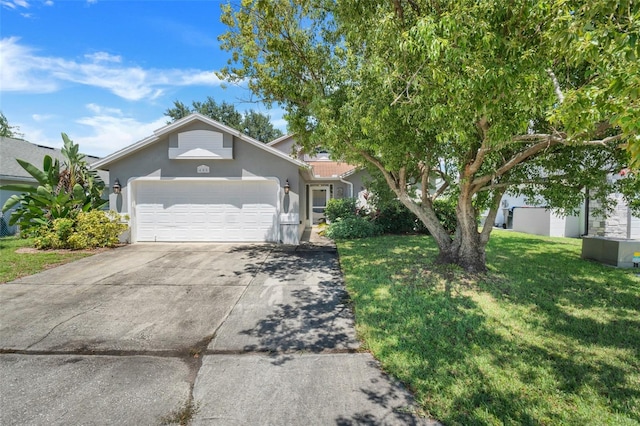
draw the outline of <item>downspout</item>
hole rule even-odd
[[[349,185],[350,189],[350,198],[354,198],[353,191],[353,183],[345,180],[341,178],[340,177],[340,182],[344,183],[348,185]]]
[[[589,226],[590,206],[589,189],[585,188],[586,195],[585,196],[585,224],[584,222],[585,229],[584,236],[588,236],[589,234]]]

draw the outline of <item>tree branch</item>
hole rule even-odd
[[[552,70],[550,69],[552,68],[547,68],[546,71],[547,73],[550,77],[552,81],[554,88],[555,93],[558,100],[561,105],[564,101],[564,95],[561,88],[560,84],[556,76]]]
[[[550,138],[545,141],[541,141],[518,153],[496,170],[493,174],[484,176],[474,179],[472,183],[476,191],[480,188],[484,186],[494,178],[501,176],[517,165],[530,158],[542,151],[552,146],[560,144],[560,142],[552,138]]]
[[[406,84],[405,89],[399,93],[389,106],[394,106],[401,98],[404,93],[406,93],[408,98],[409,96],[409,89],[411,85],[421,70],[425,65],[426,65],[427,61],[426,59],[418,68],[414,73],[409,79]]]
[[[449,181],[444,181],[444,182],[431,197],[432,202],[433,201],[443,193],[448,188],[450,184]]]
[[[394,176],[389,171],[385,169],[384,165],[377,159],[365,151],[361,150],[358,150],[358,153],[364,157],[368,161],[379,169],[382,173],[390,188],[395,192],[398,197],[401,193],[398,188],[398,183]]]
[[[490,234],[493,228],[493,224],[497,215],[499,203],[506,189],[498,189],[493,195],[491,202],[491,206],[488,214],[485,220],[480,236],[481,242],[486,245],[489,240]]]

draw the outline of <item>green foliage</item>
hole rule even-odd
[[[171,121],[175,121],[196,112],[213,119],[237,130],[259,141],[266,143],[276,139],[282,135],[281,131],[273,126],[270,121],[270,117],[253,110],[249,110],[243,114],[236,110],[235,105],[223,101],[220,105],[210,95],[205,102],[193,101],[191,108],[180,101],[174,101],[174,107],[166,110],[165,115],[171,118]]]
[[[375,222],[360,216],[351,216],[353,217],[340,218],[330,224],[324,234],[331,239],[338,240],[360,238],[366,238],[376,236],[381,234],[381,229],[377,226]]]
[[[20,195],[13,195],[7,200],[2,208],[3,213],[16,206],[9,219],[9,225],[19,225],[21,232],[26,236],[43,226],[53,229],[53,221],[60,218],[74,218],[79,212],[102,208],[108,201],[101,198],[105,185],[95,170],[90,170],[83,154],[79,154],[79,146],[71,141],[66,134],[62,133],[64,145],[61,151],[65,158],[63,164],[47,155],[44,157],[42,171],[29,162],[18,159],[18,163],[37,181],[38,187],[25,184],[2,185],[2,189],[24,192]]]
[[[413,212],[412,212],[403,204],[397,200],[390,200],[378,207],[374,215],[376,224],[379,226],[383,233],[397,234],[410,233],[430,233],[424,225]],[[455,233],[457,223],[456,212],[456,202],[455,198],[447,198],[434,200],[433,208],[439,221],[447,232],[451,234]]]
[[[457,219],[456,212],[457,200],[452,197],[447,198],[437,199],[433,202],[433,208],[439,221],[448,233],[452,234],[455,232],[457,225]]]
[[[640,417],[640,287],[636,271],[613,268],[580,258],[581,243],[579,239],[552,238],[497,231],[488,244],[487,261],[490,271],[485,277],[469,276],[456,267],[433,264],[439,251],[432,238],[423,236],[388,236],[365,240],[340,241],[338,248],[347,288],[354,306],[357,330],[365,348],[379,360],[385,370],[411,388],[422,411],[446,425],[584,425],[636,425]]]
[[[106,212],[99,210],[95,210],[87,212],[80,212],[74,219],[68,218],[59,218],[54,220],[52,226],[42,226],[37,229],[34,244],[37,249],[55,249],[66,248],[76,250],[80,249],[104,247],[113,247],[119,243],[119,235],[127,229],[127,225],[120,222],[119,215],[115,212]]]
[[[339,219],[345,219],[343,218],[353,217],[357,215],[357,203],[355,198],[345,198],[339,199],[333,198],[328,201],[325,211],[325,217],[330,223],[335,221]]]
[[[399,234],[406,233],[410,233],[420,231],[424,232],[424,227],[419,225],[419,221],[415,214],[411,212],[408,208],[397,200],[392,200],[379,206],[375,217],[375,221],[383,233]]]
[[[15,126],[11,126],[8,121],[8,120],[2,111],[0,111],[0,137],[19,138],[23,136],[19,131],[19,127]]]
[[[321,145],[341,160],[377,168],[396,198],[413,210],[435,238],[441,251],[482,252],[490,237],[491,227],[478,230],[477,219],[484,206],[496,213],[501,195],[507,190],[542,195],[551,205],[569,212],[584,202],[584,188],[606,207],[611,207],[607,197],[619,187],[607,177],[632,164],[640,143],[638,35],[638,7],[628,2],[597,1],[577,3],[551,1],[517,2],[460,0],[434,3],[429,1],[347,0],[336,2],[317,0],[250,0],[223,6],[222,20],[229,28],[220,38],[222,47],[233,55],[221,76],[231,81],[246,81],[259,98],[283,104],[290,129],[307,151]],[[458,224],[466,229],[453,235],[442,225],[431,203],[418,202],[410,192],[418,184],[423,193],[456,194]],[[627,202],[640,198],[639,192],[624,192]],[[483,266],[466,264],[467,270],[482,270]]]

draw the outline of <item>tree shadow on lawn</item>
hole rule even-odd
[[[521,356],[538,362],[540,366],[552,372],[558,388],[565,395],[576,395],[594,392],[604,401],[612,413],[619,413],[640,423],[640,323],[640,282],[632,271],[618,269],[581,259],[579,255],[579,248],[552,241],[533,241],[534,247],[522,249],[521,245],[501,240],[499,250],[488,250],[488,263],[501,273],[501,278],[478,281],[479,287],[490,294],[498,303],[506,306],[513,304],[526,308],[531,315],[526,320],[536,333],[545,337],[543,342],[520,344]],[[509,259],[499,256],[506,248],[519,249],[524,256],[516,255]],[[599,422],[587,414],[582,420],[588,423]]]
[[[617,269],[579,258],[575,251],[564,250],[562,244],[554,245],[543,245],[540,252],[531,250],[523,257],[514,255],[510,260],[498,256],[495,250],[488,249],[488,264],[500,274],[478,282],[480,288],[488,292],[497,300],[520,305],[535,307],[536,314],[549,331],[578,341],[583,344],[598,345],[604,347],[627,349],[633,351],[640,359],[640,279],[634,276],[633,271]],[[499,250],[504,251],[504,243]]]
[[[359,330],[387,371],[409,385],[426,411],[446,424],[605,424],[640,421],[639,353],[640,337],[638,282],[631,274],[622,273],[603,283],[598,276],[611,270],[581,260],[558,244],[556,249],[547,250],[546,243],[540,243],[539,254],[530,249],[525,256],[506,256],[503,248],[488,251],[489,265],[502,274],[490,273],[478,283],[444,267],[426,264],[416,251],[393,253],[391,247],[383,255],[369,256],[359,243],[353,257],[347,247],[341,260],[349,272],[348,285],[355,304]],[[576,315],[562,306],[586,309],[610,306],[610,319]],[[499,313],[485,311],[486,305],[479,303],[484,293],[499,309]],[[528,310],[532,317],[525,315],[512,324],[509,317]],[[372,243],[371,252],[382,253],[384,249]],[[567,262],[582,262],[577,268],[566,268]],[[393,271],[405,271],[396,277]],[[522,249],[521,243],[510,247]]]

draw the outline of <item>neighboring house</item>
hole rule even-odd
[[[505,229],[512,229],[515,231],[537,235],[560,237],[578,237],[583,234],[585,229],[584,218],[585,211],[584,206],[581,208],[578,216],[563,216],[555,213],[544,206],[544,201],[540,202],[536,205],[529,204],[525,196],[513,196],[505,194],[502,198],[494,226],[501,227]]]
[[[625,239],[640,239],[640,217],[634,216],[621,194],[611,194],[610,197],[616,201],[616,208],[605,217],[596,215],[595,210],[600,206],[594,199],[582,205],[577,216],[561,216],[543,207],[530,205],[524,196],[517,197],[504,194],[494,225],[500,227],[526,233],[549,236],[572,237],[586,236],[620,238]],[[611,176],[610,179],[620,179],[622,176]],[[537,205],[544,205],[543,201]]]
[[[328,199],[353,196],[362,190],[362,175],[355,168],[321,158],[310,158],[308,162],[291,154],[295,141],[292,136],[282,137],[269,144],[264,144],[214,120],[196,113],[183,118],[156,130],[154,134],[94,163],[92,167],[110,171],[111,187],[117,182],[121,188],[118,194],[110,193],[110,208],[128,217],[131,231],[130,242],[157,241],[257,241],[280,242],[290,244],[298,244],[304,229],[320,219]]]
[[[36,185],[37,181],[25,170],[20,165],[16,160],[20,159],[28,162],[42,170],[44,156],[48,155],[55,159],[65,161],[60,149],[34,144],[23,140],[3,137],[0,137],[0,185],[17,184],[23,184]],[[16,227],[8,225],[10,215],[12,210],[2,214],[0,221],[0,235],[13,235],[16,231]],[[0,208],[13,194],[19,194],[18,192],[5,190],[0,189]],[[107,172],[100,172],[100,176],[106,184],[110,180]],[[98,157],[86,156],[87,163],[92,163],[99,159]]]
[[[624,200],[622,194],[615,193],[608,196],[616,202],[616,208],[605,217],[599,216],[592,211],[600,206],[594,199],[589,202],[589,212],[586,222],[587,230],[586,234],[590,236],[623,239],[636,239],[640,240],[640,217],[634,215],[629,207]],[[611,175],[609,179],[624,179],[623,175]]]

